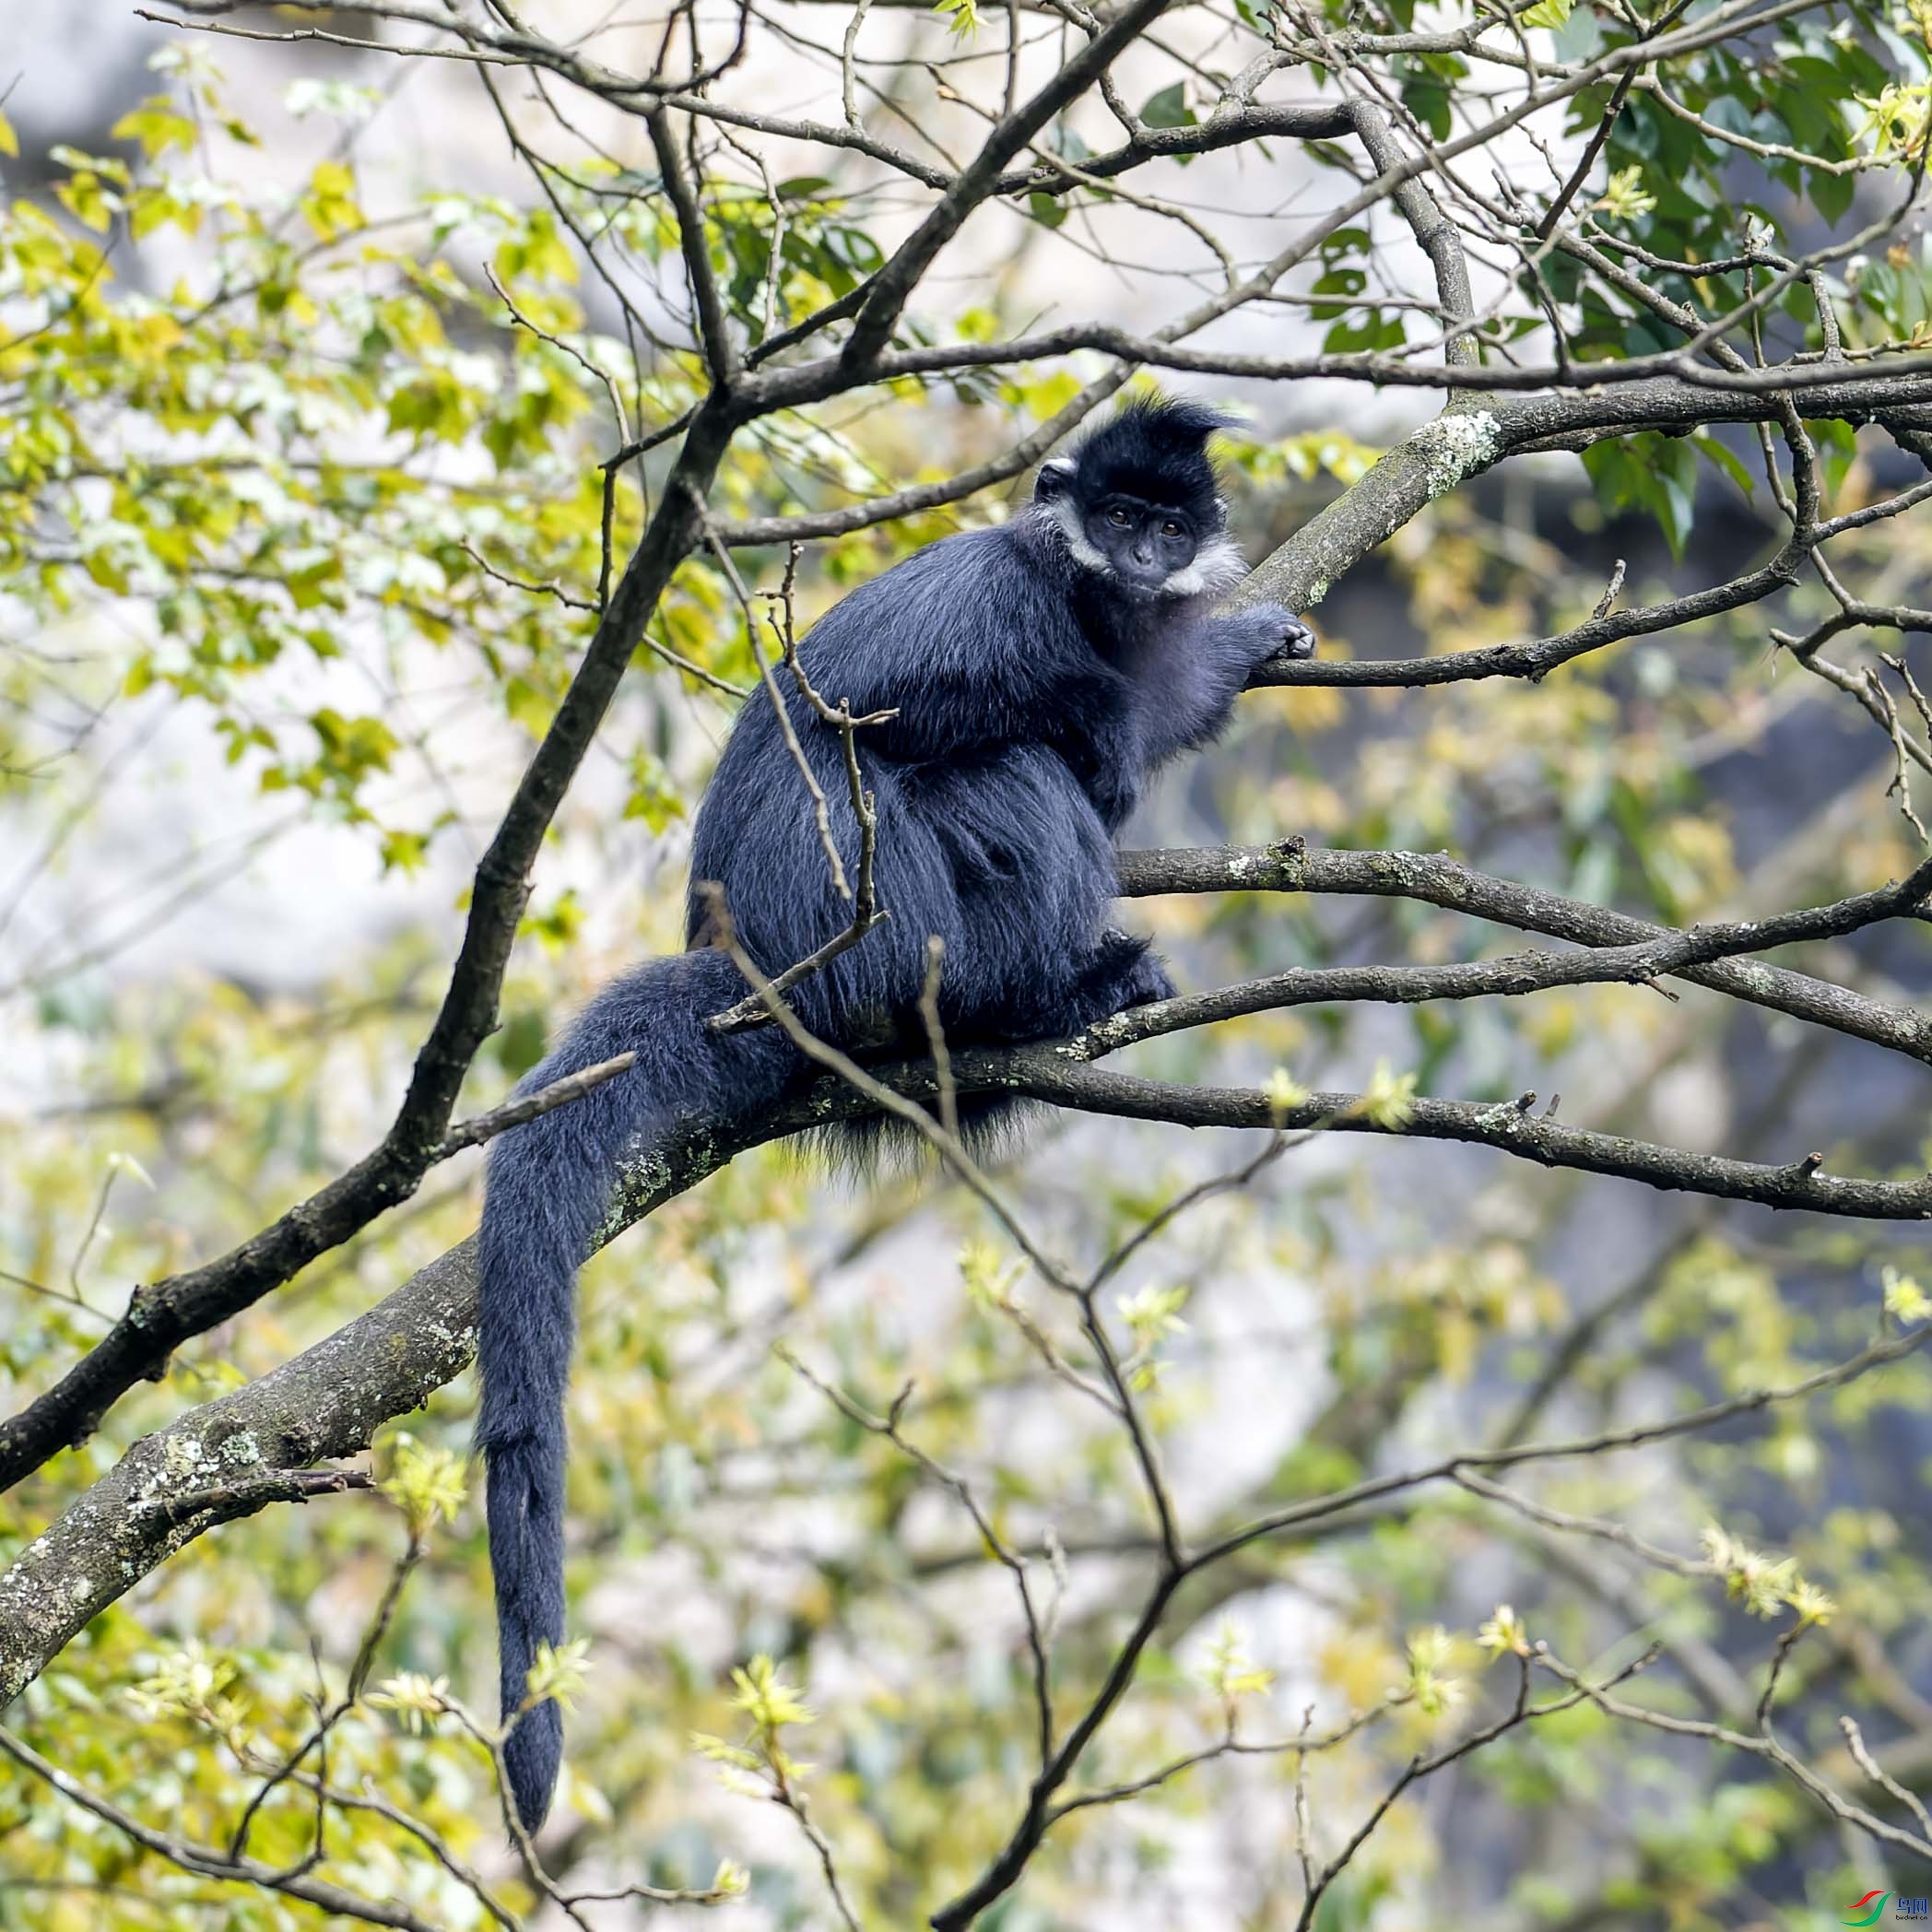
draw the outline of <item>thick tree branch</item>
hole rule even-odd
[[[730,436],[723,411],[708,406],[694,418],[667,488],[599,623],[561,705],[526,770],[477,872],[471,908],[446,995],[417,1061],[402,1107],[381,1145],[341,1176],[218,1260],[139,1290],[112,1330],[53,1386],[0,1426],[0,1490],[10,1486],[62,1448],[85,1439],[110,1406],[137,1382],[156,1376],[181,1342],[239,1313],[410,1195],[440,1153],[450,1114],[471,1060],[495,1022],[499,989],[529,888],[529,874],[548,828],[595,736],[659,595],[699,534],[695,503],[708,489]]]
[[[736,371],[738,359],[731,340],[723,300],[713,270],[697,185],[690,179],[664,111],[655,109],[644,118],[666,192],[675,208],[678,237],[696,321],[696,330],[711,381],[717,388],[727,388]]]
[[[1703,962],[1725,950],[1843,932],[1915,907],[1932,878],[1932,861],[1907,882],[1762,923],[1662,933],[1630,921],[1640,936],[1604,953],[1552,954],[1437,969],[1348,969],[1294,974],[1129,1011],[1067,1043],[953,1054],[950,1073],[958,1092],[998,1092],[1082,1111],[1193,1125],[1359,1133],[1483,1145],[1542,1165],[1633,1179],[1654,1187],[1834,1215],[1885,1219],[1932,1219],[1932,1178],[1896,1183],[1827,1174],[1809,1158],[1777,1166],[1690,1153],[1532,1116],[1524,1107],[1418,1098],[1404,1122],[1372,1118],[1361,1094],[1319,1093],[1286,1112],[1258,1090],[1176,1086],[1103,1070],[1090,1064],[1136,1041],[1269,1006],[1339,997],[1466,996],[1673,971],[1712,972]],[[138,1443],[0,1576],[0,1702],[18,1693],[89,1619],[203,1530],[275,1501],[283,1473],[356,1453],[383,1420],[413,1408],[467,1365],[474,1349],[474,1242],[466,1242],[431,1264],[371,1312],[287,1365]],[[1337,889],[1359,869],[1362,891],[1442,898],[1502,917],[1510,889],[1450,864],[1407,854],[1181,854],[1132,855],[1123,863],[1133,889],[1209,887],[1216,859],[1234,883],[1285,886],[1298,866]],[[748,1148],[867,1111],[865,1100],[834,1077],[755,1120],[693,1120],[657,1153],[625,1171],[597,1241],[599,1246]],[[927,1103],[937,1090],[929,1064],[878,1068],[878,1079]],[[1573,918],[1568,903],[1525,893],[1521,924]]]
[[[1778,946],[1841,937],[1871,925],[1920,911],[1932,889],[1932,858],[1902,881],[1823,906],[1781,913],[1758,922],[1714,922],[1625,944],[1570,953],[1539,950],[1438,966],[1349,966],[1293,969],[1215,991],[1137,1006],[1096,1023],[1074,1046],[1087,1058],[1090,1042],[1108,1052],[1169,1032],[1266,1010],[1359,1001],[1401,1004],[1525,995],[1559,986],[1619,982],[1647,984],[1661,976]]]
[[[1019,1050],[995,1066],[978,1054],[955,1056],[955,1071],[961,1091],[998,1090],[1080,1111],[1184,1125],[1337,1132],[1485,1145],[1541,1165],[1634,1180],[1657,1189],[1856,1219],[1914,1220],[1932,1219],[1932,1175],[1903,1183],[1826,1175],[1803,1156],[1782,1167],[1688,1152],[1625,1137],[1568,1126],[1507,1101],[1491,1104],[1418,1098],[1400,1126],[1376,1122],[1360,1093],[1323,1092],[1283,1111],[1259,1090],[1184,1086],[1097,1068],[1086,1063],[1079,1044]]]
[[[1399,183],[1392,197],[1430,264],[1435,278],[1445,330],[1451,331],[1444,347],[1444,364],[1458,371],[1478,367],[1480,359],[1477,344],[1469,334],[1454,332],[1456,324],[1468,323],[1475,313],[1461,236],[1419,174]],[[1394,175],[1401,171],[1405,158],[1391,131],[1387,115],[1371,100],[1357,96],[1346,104],[1347,118],[1380,174]]]
[[[1749,372],[1767,381],[1714,392],[1679,376],[1480,402],[1467,399],[1415,430],[1252,571],[1230,600],[1236,604],[1268,599],[1304,610],[1320,602],[1334,582],[1430,504],[1513,454],[1558,444],[1569,447],[1639,432],[1686,433],[1717,421],[1779,423],[1800,391],[1805,418],[1865,424],[1890,404],[1932,405],[1932,362],[1916,372],[1812,380],[1816,365]],[[1034,339],[1058,354],[1089,342],[1120,358],[1120,365],[1006,455],[949,478],[838,509],[717,523],[719,540],[735,547],[775,546],[847,534],[957,501],[1019,474],[1143,364],[1232,373],[1278,372],[1263,359],[1209,355],[1113,331],[1081,329]],[[945,350],[881,357],[880,375],[940,362],[950,368],[994,359],[988,352]],[[1278,681],[1376,681],[1315,659],[1287,667]],[[1417,379],[1441,384],[1444,371],[1416,370]],[[780,371],[787,390],[805,371]],[[1173,326],[1175,335],[1199,324],[1190,316]],[[747,381],[762,396],[762,376]],[[816,394],[819,376],[800,393]]]
[[[1410,435],[1254,570],[1236,594],[1238,602],[1268,598],[1302,611],[1320,602],[1337,577],[1435,501],[1511,454],[1557,439],[1596,438],[1644,430],[1686,431],[1716,421],[1780,421],[1791,404],[1788,394],[1738,386],[1713,394],[1698,383],[1674,377],[1446,411]],[[1473,675],[1531,675],[1549,666],[1535,647],[1496,647],[1495,654],[1462,654],[1494,668],[1423,669],[1450,660],[1415,661],[1412,666],[1334,665],[1316,659],[1267,675],[1281,682],[1424,682]],[[1932,400],[1932,373],[1904,378],[1822,382],[1804,393],[1804,416],[1864,424],[1889,400]],[[1729,593],[1773,571],[1787,582],[1797,564],[1788,549],[1757,573],[1643,615],[1655,630],[1750,601],[1748,594],[1722,602]],[[1634,613],[1610,613],[1582,628],[1581,636],[1610,642]],[[1596,646],[1584,641],[1563,654],[1573,656]]]

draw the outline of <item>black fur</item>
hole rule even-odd
[[[800,661],[820,694],[860,713],[897,707],[897,717],[860,733],[860,758],[878,814],[877,884],[888,922],[790,995],[808,1029],[855,1052],[924,1040],[916,1014],[931,934],[946,941],[939,1009],[948,1040],[963,1044],[1057,1037],[1173,989],[1148,943],[1107,925],[1115,887],[1112,842],[1160,762],[1217,735],[1253,668],[1274,656],[1309,654],[1308,630],[1278,606],[1215,616],[1210,599],[1238,573],[1205,443],[1222,418],[1189,402],[1133,404],[1041,473],[1033,503],[1008,524],[936,542],[842,600],[802,641]],[[505,1134],[491,1146],[479,1249],[481,1420],[505,1714],[518,1709],[538,1641],[562,1639],[564,1408],[571,1352],[574,1273],[606,1209],[617,1163],[684,1118],[768,1108],[803,1069],[801,1056],[773,1027],[718,1037],[701,1023],[747,990],[726,955],[705,946],[706,901],[692,891],[685,955],[648,962],[601,991],[522,1090],[631,1049],[637,1065],[588,1097]],[[831,882],[804,785],[764,696],[742,711],[696,819],[692,879],[718,882],[742,945],[772,974],[842,931],[851,911]],[[531,1829],[546,1816],[561,1756],[561,1716],[548,1702],[523,1716],[508,1747],[512,1798]],[[788,688],[790,719],[827,800],[848,873],[859,857],[838,735]],[[973,1117],[983,1134],[999,1125],[996,1102]]]

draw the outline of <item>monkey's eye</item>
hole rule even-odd
[[[1111,523],[1117,526],[1125,527],[1130,521],[1127,512],[1121,505],[1114,505],[1108,512],[1108,516]]]
[[[1184,534],[1182,527],[1176,521],[1170,519],[1163,523],[1161,534],[1165,536],[1172,537],[1178,537]]]

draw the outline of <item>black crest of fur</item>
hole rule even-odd
[[[1135,396],[1042,474],[1044,482],[1054,473],[1077,483],[1078,494],[1087,501],[1119,493],[1184,511],[1201,531],[1220,527],[1218,473],[1206,450],[1210,436],[1231,426],[1233,418],[1212,406],[1181,397]]]

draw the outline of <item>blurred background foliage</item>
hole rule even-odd
[[[586,636],[606,520],[600,463],[698,393],[690,359],[610,330],[571,221],[645,264],[676,250],[661,203],[642,190],[613,210],[555,169],[525,197],[365,181],[354,150],[368,90],[296,79],[285,106],[332,132],[295,194],[252,178],[251,109],[202,43],[171,41],[97,153],[56,146],[0,214],[0,979],[7,998],[0,1384],[9,1408],[45,1386],[133,1287],[218,1249],[336,1172],[379,1130],[439,991],[465,873]],[[910,1925],[993,1855],[1019,1799],[1032,1722],[1020,1626],[1005,1573],[945,1485],[825,1397],[788,1358],[882,1414],[970,1484],[1002,1535],[1038,1555],[1056,1607],[1059,1673],[1079,1686],[1146,1573],[1131,1445],[1043,1368],[1025,1323],[1061,1332],[971,1198],[932,1181],[852,1189],[778,1152],[739,1160],[585,1270],[573,1426],[574,1618],[587,1645],[560,1820],[545,1841],[572,1880],[745,1893],[728,1922],[772,1928],[833,1924],[808,1841],[771,1796],[779,1773],[805,1792],[868,1925]],[[1843,1709],[1932,1778],[1932,1606],[1924,1504],[1932,1388],[1922,1361],[1705,1440],[1554,1467],[1533,1492],[1548,1508],[1610,1517],[1714,1573],[1674,1576],[1471,1496],[1420,1494],[1250,1548],[1189,1589],[1085,1781],[1126,1781],[1216,1740],[1234,1711],[1258,1744],[1379,1714],[1344,1746],[1229,1756],[1056,1827],[999,1931],[1292,1922],[1298,1810],[1332,1833],[1475,1713],[1507,1704],[1514,1629],[1581,1667],[1611,1668],[1660,1642],[1643,1693],[1660,1711],[1748,1719],[1778,1635],[1829,1592],[1785,1690],[1791,1737],[1822,1761],[1843,1761]],[[1120,1285],[1177,1493],[1192,1520],[1232,1518],[1459,1443],[1585,1431],[1801,1376],[1924,1309],[1922,1236],[1684,1201],[1396,1143],[1301,1149],[1149,1248]],[[1889,800],[1891,748],[1844,697],[1768,651],[1763,612],[1582,659],[1537,683],[1250,697],[1229,746],[1176,776],[1134,830],[1137,841],[1448,848],[1478,866],[1674,923],[1824,900],[1894,877],[1917,856]],[[374,1630],[365,1695],[331,1730],[327,1869],[437,1924],[489,1924],[492,1894],[532,1903],[501,1844],[479,1709],[493,1677],[480,1511],[463,1498],[466,1381],[374,1455],[382,1491],[268,1512],[194,1542],[46,1671],[9,1722],[66,1771],[164,1828],[225,1844],[265,1768],[342,1695]],[[1395,1810],[1327,1901],[1324,1927],[1827,1925],[1863,1890],[1891,1881],[1790,1786],[1752,1762],[1575,1710],[1511,1735]],[[1561,1093],[1564,1119],[1794,1161],[1817,1147],[1835,1167],[1909,1175],[1932,1161],[1919,1069],[1688,988],[1559,991],[1467,1007],[1278,1013],[1143,1049],[1148,1070],[1367,1085],[1379,1060],[1449,1094]],[[1566,457],[1427,511],[1317,613],[1326,650],[1439,651],[1541,634],[1578,620],[1613,566],[1641,599],[1772,532],[1746,438],[1600,445],[1587,473]],[[473,1083],[480,1108],[538,1058],[560,1015],[622,961],[677,942],[682,834],[741,687],[755,675],[735,605],[703,563],[687,566],[568,807]],[[266,1370],[368,1305],[473,1225],[474,1166],[441,1168],[410,1204],[243,1318],[183,1349],[98,1435],[0,1501],[1,1558],[180,1408]],[[979,374],[761,427],[720,481],[721,514],[794,509],[946,477],[1051,414],[1074,392],[1064,370]],[[308,1908],[145,1856],[112,1825],[0,1767],[0,1926],[257,1929],[312,1922]],[[1774,67],[1712,56],[1694,105],[1770,143],[1923,147],[1923,48],[1874,11],[1795,24]],[[1473,957],[1512,942],[1418,905],[1209,897],[1132,908],[1200,986],[1297,961]],[[1172,1192],[1239,1158],[1232,1138],[1107,1123],[1047,1123],[1003,1181],[1031,1223],[1090,1264]],[[878,260],[877,209],[803,176],[708,202],[713,259],[753,334],[851,288]],[[1625,107],[1605,216],[1659,258],[1713,256],[1709,146],[1645,94]],[[1335,427],[1271,420],[1230,440],[1239,523],[1257,551],[1354,478],[1376,453]],[[941,533],[1005,513],[1012,490],[811,547],[807,612]],[[1832,285],[1848,339],[1922,327],[1926,259],[1917,247],[1856,264]],[[1897,999],[1923,994],[1925,934],[1891,929],[1811,951],[1827,975]],[[1405,312],[1359,300],[1370,239],[1336,238],[1332,348],[1386,345]],[[1773,158],[1745,212],[1849,208],[1854,177]],[[1909,519],[1843,547],[1891,596],[1925,575],[1932,540]],[[300,932],[219,936],[224,893],[265,874],[283,905],[319,895]],[[249,1839],[260,1857],[300,1862],[315,1798],[298,1778],[263,1805]],[[1830,432],[1835,510],[1868,500],[1891,476],[1884,439]],[[620,561],[662,475],[654,454],[609,471],[610,546]],[[112,847],[188,789],[211,808],[162,864]],[[1606,354],[1659,347],[1652,321],[1585,298],[1585,337]],[[1417,58],[1403,84],[1424,118],[1467,77],[1453,56]],[[996,273],[947,326],[971,340],[1018,319]],[[324,845],[359,882],[360,912],[331,931]],[[1546,6],[1572,58],[1618,16]],[[580,180],[623,181],[618,161],[585,158]],[[1801,588],[1781,619],[1801,625],[1823,594]]]

